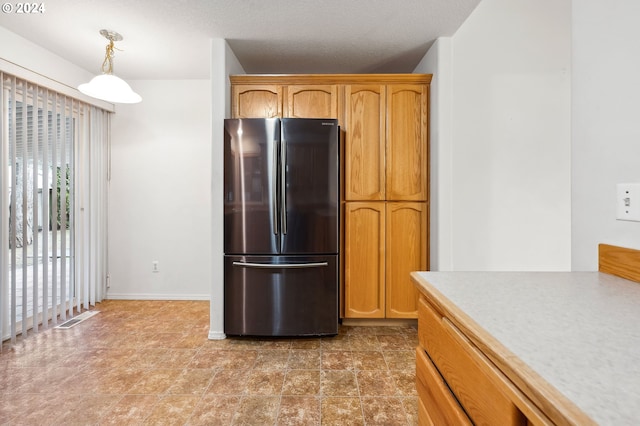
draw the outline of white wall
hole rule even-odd
[[[118,105],[112,121],[111,180],[109,188],[109,257],[110,287],[107,293],[107,298],[142,299],[209,299],[211,278],[211,163],[211,104],[209,80],[173,80],[169,81],[130,81],[131,86],[144,98],[140,104]],[[159,261],[159,273],[152,272],[152,261]]]
[[[640,25],[640,3],[636,0],[614,0],[605,2],[598,0],[573,1],[573,88],[572,111],[573,144],[572,153],[573,172],[572,247],[572,266],[574,270],[597,270],[597,244],[605,243],[640,249],[640,222],[616,221],[616,183],[640,182],[640,84],[638,80],[640,73]]]
[[[444,269],[463,270],[569,270],[571,242],[570,119],[570,48],[571,0],[530,0],[514,2],[510,0],[483,0],[452,38],[450,63],[438,61],[436,69],[446,73],[450,82],[438,86],[438,112],[431,112],[447,126],[446,118],[450,107],[450,129],[438,128],[438,134],[432,134],[432,149],[438,150],[433,158],[442,163],[436,169],[437,198],[432,201],[438,204],[438,241],[444,241],[446,249],[440,253],[439,265]],[[448,45],[435,44],[436,49],[449,49]],[[442,57],[448,53],[436,52],[427,54]]]
[[[452,96],[452,39],[448,37],[441,37],[436,41],[416,68],[413,73],[433,74],[430,89],[430,190],[430,249],[430,270],[449,271],[453,269],[452,244],[451,204],[452,168]]]
[[[212,149],[210,161],[211,178],[212,210],[211,220],[212,228],[211,236],[212,256],[210,261],[212,277],[211,286],[210,323],[209,339],[221,339],[225,337],[224,328],[223,295],[224,297],[223,244],[224,233],[223,228],[223,166],[223,139],[224,119],[230,117],[230,82],[228,76],[232,74],[244,74],[244,70],[224,39],[213,39],[211,46],[211,78],[212,128],[211,141]]]
[[[79,84],[87,82],[94,76],[90,72],[79,67],[66,60],[31,42],[0,26],[0,57],[8,61],[52,79],[72,88],[76,88]]]

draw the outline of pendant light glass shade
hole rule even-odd
[[[103,74],[93,77],[89,83],[81,84],[78,88],[81,92],[89,96],[109,102],[116,103],[140,103],[142,99],[140,95],[134,92],[126,82],[113,74]]]
[[[140,103],[142,99],[140,95],[134,92],[126,82],[113,74],[114,41],[119,41],[123,39],[121,35],[113,31],[103,29],[99,33],[109,40],[109,44],[106,47],[106,52],[104,61],[102,67],[102,74],[95,77],[88,83],[82,84],[78,86],[78,90],[86,95],[112,103]]]

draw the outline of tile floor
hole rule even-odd
[[[30,335],[13,345],[5,343],[0,358],[0,424],[5,425],[136,425],[417,425],[417,398],[414,384],[416,329],[411,325],[387,327],[342,326],[338,336],[329,338],[295,339],[252,339],[234,338],[218,341],[208,341],[209,302],[161,301],[106,301],[95,306],[100,313],[67,330],[51,329]]]

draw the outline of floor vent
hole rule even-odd
[[[55,327],[61,329],[68,329],[97,314],[100,311],[86,311],[80,314],[73,318],[68,320],[61,324]]]

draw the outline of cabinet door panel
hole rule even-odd
[[[282,87],[275,85],[233,85],[232,104],[232,112],[233,118],[270,118],[282,116]]]
[[[285,116],[295,118],[331,118],[338,119],[338,92],[337,85],[293,85],[287,87],[287,99],[285,112]]]
[[[345,204],[345,274],[344,278],[345,300],[345,318],[384,318],[385,294],[384,290],[385,212],[384,203],[365,203],[354,202]]]
[[[428,238],[427,219],[427,204],[415,202],[388,202],[386,209],[386,314],[387,318],[417,318],[418,310],[418,293],[410,278],[410,271],[427,270],[427,242]]]
[[[427,199],[427,137],[427,88],[423,85],[398,85],[387,85],[387,142],[386,165],[386,199],[402,201],[423,201]]]
[[[385,91],[384,86],[378,85],[346,85],[345,90],[346,113],[345,126],[345,200],[383,200],[385,196]]]

